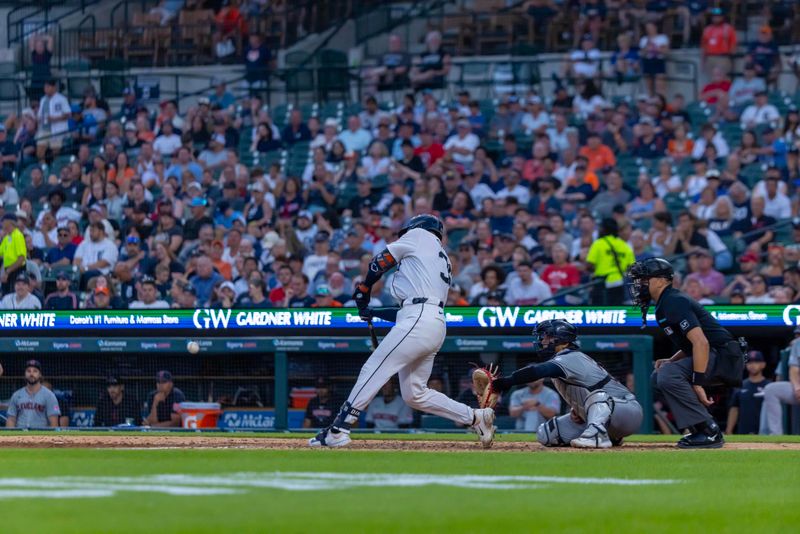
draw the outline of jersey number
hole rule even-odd
[[[451,264],[447,255],[443,251],[439,251],[439,255],[445,262],[447,270],[447,274],[440,272],[440,277],[446,284],[451,285],[451,273],[452,269]]]

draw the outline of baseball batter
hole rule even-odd
[[[494,437],[494,412],[491,408],[473,409],[427,387],[435,357],[445,339],[446,329],[444,306],[451,281],[451,263],[442,245],[443,224],[437,217],[430,215],[418,215],[407,222],[399,232],[399,239],[373,258],[363,283],[358,285],[353,297],[363,319],[368,320],[376,316],[396,323],[365,363],[354,387],[331,426],[320,431],[309,443],[313,447],[342,447],[350,443],[351,426],[383,386],[393,375],[398,374],[402,398],[411,408],[446,418],[474,429],[484,447],[490,447]],[[401,304],[399,308],[373,310],[368,307],[372,285],[396,265],[397,270],[390,284],[391,295]]]
[[[491,390],[498,392],[506,391],[515,385],[525,384],[543,378],[550,378],[558,392],[571,407],[571,413],[552,418],[539,426],[536,437],[544,446],[560,446],[569,445],[580,448],[609,448],[613,445],[620,445],[624,437],[632,434],[639,429],[643,416],[642,409],[635,397],[628,389],[612,377],[593,359],[579,350],[576,327],[564,320],[550,320],[538,324],[534,331],[539,354],[553,358],[546,362],[525,367],[516,371],[511,376],[494,378],[491,383]]]

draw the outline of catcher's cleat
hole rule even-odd
[[[320,431],[315,437],[310,439],[308,443],[310,447],[326,447],[335,448],[347,446],[352,440],[351,440],[349,431],[343,430],[336,430],[332,427],[330,427]]]
[[[495,413],[492,408],[474,409],[474,423],[472,424],[472,428],[478,435],[480,442],[484,448],[488,449],[492,446],[495,434],[496,428],[493,423],[495,419]]]
[[[602,425],[596,424],[590,424],[581,436],[570,441],[571,446],[578,448],[600,448],[604,449],[612,447],[612,443],[608,436],[606,430]]]

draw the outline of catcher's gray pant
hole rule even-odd
[[[612,441],[619,440],[638,431],[643,418],[643,412],[641,406],[632,395],[623,399],[613,397],[613,409],[606,426],[609,437]],[[587,423],[575,423],[569,413],[561,416],[552,418],[539,426],[537,433],[537,438],[540,443],[546,446],[568,446],[572,440],[578,438],[587,427]]]
[[[443,310],[436,305],[427,303],[403,306],[398,312],[395,325],[364,364],[355,385],[348,398],[353,408],[364,411],[381,388],[398,373],[402,398],[411,408],[443,417],[464,425],[471,425],[473,421],[473,409],[427,387],[434,360],[446,336],[446,325]]]
[[[800,401],[795,397],[793,383],[786,381],[770,383],[764,389],[764,395],[760,418],[760,434],[780,435],[784,434],[782,403],[783,404],[799,405]]]

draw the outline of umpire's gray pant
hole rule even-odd
[[[768,384],[764,389],[764,395],[760,418],[760,434],[779,435],[784,434],[783,415],[782,404],[800,405],[800,403],[794,393],[793,383],[786,381]]]
[[[643,417],[643,411],[641,406],[632,394],[625,399],[613,398],[613,410],[606,425],[607,432],[611,440],[616,441],[635,433],[639,430]],[[540,443],[546,446],[570,445],[571,441],[581,436],[588,424],[584,423],[577,423],[573,421],[569,413],[561,416],[552,418],[539,426],[537,433],[537,438]]]
[[[663,365],[651,375],[651,381],[654,387],[663,395],[679,429],[683,430],[700,423],[713,421],[712,417],[706,408],[699,400],[691,384],[691,378],[693,371],[693,364],[691,356],[675,362],[668,362]],[[709,356],[708,369],[713,369],[716,355],[714,350],[709,350]]]

